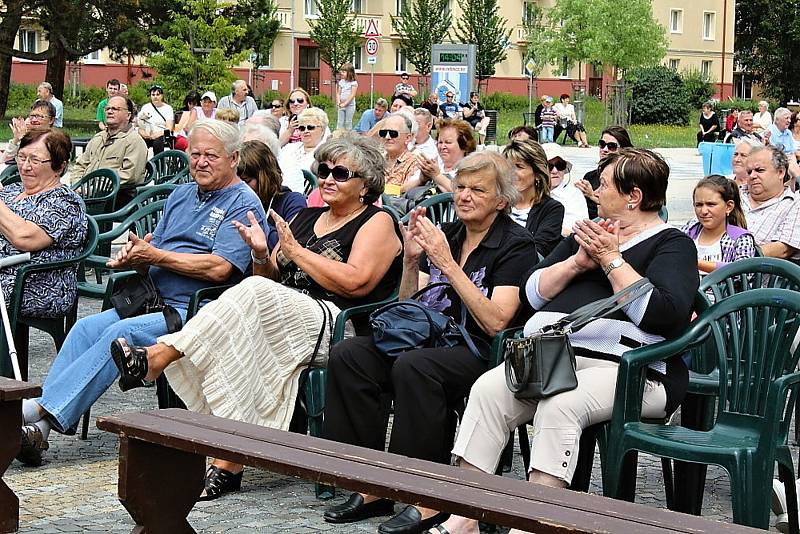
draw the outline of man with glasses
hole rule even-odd
[[[106,129],[96,134],[88,143],[84,151],[75,163],[71,165],[69,170],[72,183],[78,182],[85,174],[100,168],[108,168],[113,170],[119,175],[121,188],[125,189],[128,193],[119,192],[118,201],[132,198],[135,186],[143,183],[146,162],[148,158],[147,145],[132,124],[134,113],[134,104],[130,99],[120,96],[111,96],[104,110],[106,117]]]
[[[54,121],[54,127],[61,128],[63,124],[63,104],[53,93],[52,85],[48,82],[41,82],[37,88],[37,95],[38,99],[49,103],[55,108]]]
[[[12,118],[11,125],[12,135],[12,139],[8,141],[6,148],[1,157],[0,162],[13,165],[15,163],[13,159],[16,156],[20,141],[30,128],[48,128],[53,127],[56,111],[53,105],[49,102],[41,100],[36,100],[32,106],[27,118]]]
[[[118,94],[120,90],[121,84],[118,79],[110,79],[107,83],[106,87],[107,97],[99,102],[96,111],[96,119],[98,123],[98,128],[101,130],[105,130],[107,126],[106,121],[105,109],[110,98]]]
[[[387,112],[389,105],[386,99],[382,98],[378,98],[375,103],[373,109],[367,110],[363,113],[359,122],[355,129],[356,132],[363,134],[368,132],[381,120],[389,115]]]
[[[383,143],[386,155],[385,178],[385,193],[396,196],[406,192],[409,188],[418,184],[419,168],[416,157],[408,150],[408,145],[413,139],[412,129],[413,125],[408,113],[397,113],[386,118],[383,122],[382,128],[378,132],[379,136]]]
[[[413,101],[413,98],[417,95],[417,91],[414,88],[409,82],[409,77],[408,73],[404,72],[400,75],[401,79],[401,83],[396,84],[394,91],[394,95],[401,94],[405,95]]]
[[[439,117],[448,118],[454,119],[461,118],[460,106],[454,99],[455,95],[452,91],[448,90],[445,95],[446,101],[439,106]]]

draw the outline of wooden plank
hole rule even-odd
[[[0,532],[14,532],[18,529],[19,511],[19,499],[2,479],[7,469],[19,451],[21,443],[21,428],[22,422],[21,399],[5,400],[0,403]]]
[[[41,386],[19,381],[4,377],[0,377],[0,401],[10,401],[37,397],[41,396]]]
[[[623,532],[636,530],[642,533],[685,532],[751,532],[755,530],[620,501],[499,477],[330,441],[179,410],[162,410],[157,412],[135,413],[99,419],[98,427],[105,430],[124,433],[129,437],[244,464],[413,504],[418,504],[494,523],[542,532]]]

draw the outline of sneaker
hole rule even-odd
[[[43,464],[42,452],[49,449],[49,443],[45,440],[39,427],[34,424],[30,423],[22,426],[21,437],[21,446],[20,451],[15,458],[27,466],[39,466]]]

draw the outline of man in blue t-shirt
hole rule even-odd
[[[454,101],[454,93],[448,90],[445,95],[446,99],[444,103],[440,104],[439,109],[440,113],[440,117],[453,119],[460,118],[460,107],[458,103]]]
[[[247,212],[252,211],[263,228],[266,218],[260,199],[236,174],[239,155],[238,127],[214,119],[196,123],[189,136],[190,171],[196,182],[179,186],[166,201],[162,218],[153,234],[138,236],[131,231],[128,242],[107,264],[114,269],[134,269],[141,273],[148,273],[166,303],[173,307],[185,322],[189,300],[195,291],[204,287],[240,281],[251,269],[250,250],[233,225],[234,219],[248,225]],[[30,465],[41,465],[42,451],[48,448],[47,437],[51,428],[63,433],[76,426],[80,418],[120,375],[110,353],[111,342],[124,336],[130,344],[141,346],[153,345],[159,336],[169,333],[166,314],[157,312],[122,319],[115,309],[111,309],[82,319],[73,327],[45,379],[42,398],[26,401],[20,461]]]
[[[388,115],[387,111],[389,106],[387,100],[383,98],[378,98],[375,103],[373,109],[367,110],[363,113],[358,124],[355,129],[356,132],[364,134],[373,128],[377,123]]]

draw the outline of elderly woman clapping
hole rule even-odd
[[[400,297],[406,298],[430,283],[449,282],[451,287],[438,287],[424,294],[421,301],[428,307],[459,319],[462,302],[466,309],[466,330],[482,351],[476,355],[464,344],[449,348],[430,348],[407,351],[392,359],[378,351],[371,337],[356,337],[337,344],[331,352],[327,385],[324,437],[383,451],[388,421],[383,417],[381,398],[386,393],[394,396],[394,415],[389,452],[449,464],[454,428],[451,409],[464,399],[472,384],[487,368],[487,347],[493,336],[513,322],[520,305],[518,285],[521,275],[536,259],[534,243],[530,233],[507,215],[518,198],[512,165],[498,153],[480,152],[466,157],[458,163],[452,185],[458,221],[442,225],[441,231],[426,217],[424,208],[412,211],[405,237],[404,261]],[[334,523],[347,523],[374,516],[392,514],[392,501],[354,493],[348,501],[325,512],[324,520]],[[409,505],[379,527],[379,532],[417,532],[443,519],[437,512]]]
[[[605,298],[646,276],[654,286],[652,290],[609,317],[596,320],[570,336],[577,358],[578,388],[538,401],[517,399],[507,386],[502,365],[486,373],[473,386],[453,451],[462,467],[494,473],[511,430],[533,418],[530,482],[566,488],[575,473],[581,432],[585,427],[611,419],[618,364],[624,351],[677,336],[689,323],[694,295],[699,285],[696,251],[689,237],[659,220],[658,211],[665,201],[669,168],[661,157],[647,150],[628,148],[608,155],[600,164],[601,178],[598,194],[601,222],[586,220],[576,222],[574,234],[563,241],[528,277],[522,294],[537,312],[526,322],[525,333],[530,334],[593,301]],[[687,390],[688,372],[682,358],[676,357],[649,366],[641,411],[644,417],[663,417],[675,411]],[[451,533],[478,532],[476,521],[452,515],[442,526]]]

